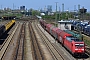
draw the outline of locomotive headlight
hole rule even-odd
[[[77,50],[79,49],[74,49]]]
[[[80,49],[83,50],[85,49]]]

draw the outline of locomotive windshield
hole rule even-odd
[[[82,47],[85,45],[83,44],[75,44],[75,46]]]
[[[72,36],[67,36],[66,39],[70,41],[80,42],[83,41]]]

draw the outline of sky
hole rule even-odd
[[[56,6],[55,2],[58,2],[57,6],[59,9],[59,6],[62,11],[62,3],[64,3],[64,10],[71,10],[69,11],[74,10],[74,6],[76,5],[76,9],[78,9],[78,5],[79,3],[81,8],[84,6],[89,12],[90,10],[90,1],[88,0],[0,0],[0,10],[2,5],[2,8],[7,7],[12,8],[13,10],[13,5],[14,3],[14,8],[17,8],[23,5],[24,7],[25,5],[27,9],[33,8],[34,9],[38,10],[42,8],[43,9],[44,9],[46,5],[47,8],[47,5],[52,5],[52,8],[54,12],[56,8],[55,4]]]

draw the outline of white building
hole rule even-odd
[[[71,30],[71,28],[72,22],[70,21],[58,21],[58,28],[60,28],[62,30],[68,30],[66,29]]]

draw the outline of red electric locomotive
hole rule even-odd
[[[63,45],[64,46],[74,55],[79,54],[84,54],[85,52],[85,45],[83,41],[78,39],[74,37],[70,34],[67,33],[63,31],[63,33],[62,31],[58,37],[58,39]]]

